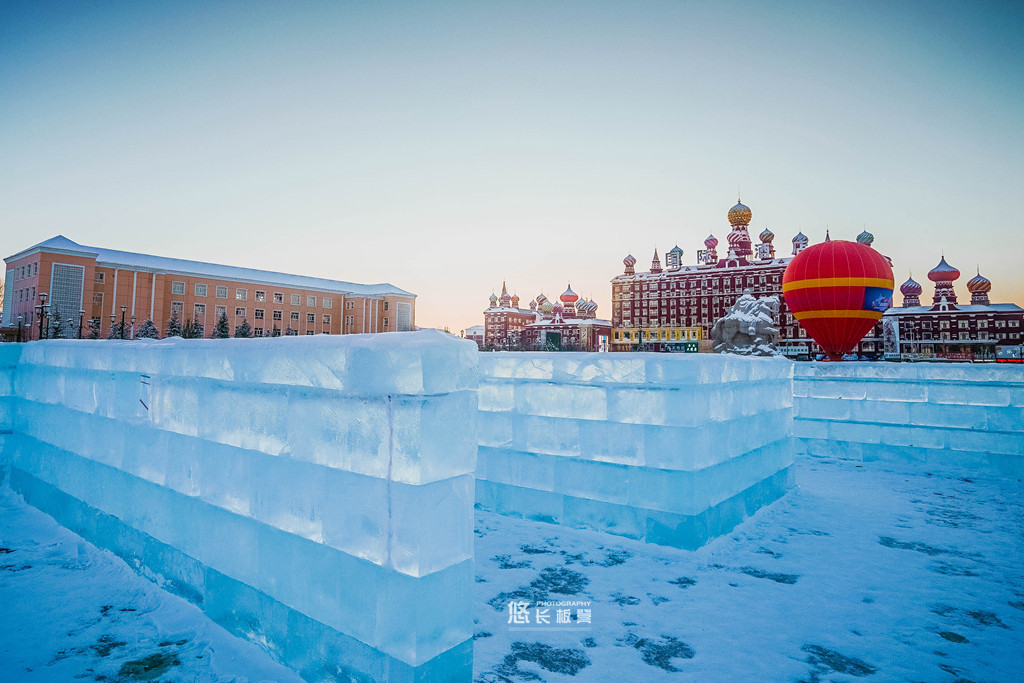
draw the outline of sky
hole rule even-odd
[[[897,285],[912,273],[930,295],[926,274],[944,256],[964,274],[957,286],[961,302],[977,266],[992,282],[992,301],[1024,303],[1024,246],[1019,211],[1024,178],[1024,5],[1017,2],[488,2],[36,2],[0,2],[0,252],[8,255],[60,233],[81,244],[366,283],[388,282],[417,294],[417,325],[461,330],[482,322],[489,295],[506,285],[526,303],[540,292],[554,299],[570,282],[575,293],[597,300],[599,317],[610,317],[610,282],[630,252],[646,270],[653,254],[680,245],[689,264],[709,232],[725,242],[728,210],[739,197],[753,211],[752,236],[769,226],[783,255],[799,230],[815,242],[873,232],[877,249],[892,258]]]

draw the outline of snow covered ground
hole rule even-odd
[[[930,472],[908,466],[820,458],[798,460],[798,487],[726,536],[693,553],[480,512],[476,513],[475,676],[476,681],[807,681],[1014,681],[1024,670],[1024,484],[960,471]],[[253,645],[233,638],[193,607],[136,576],[125,564],[54,524],[51,519],[8,495],[0,498],[0,601],[6,616],[0,634],[0,681],[117,680],[248,681],[297,679]],[[530,624],[510,624],[509,601],[549,601],[548,624],[537,625],[535,605],[525,611]],[[590,608],[591,624],[578,622],[579,610]],[[557,623],[559,609],[568,610],[569,623]]]
[[[0,630],[0,681],[122,681],[145,680],[212,682],[301,681],[296,674],[271,659],[257,645],[234,637],[208,619],[197,607],[138,576],[121,559],[86,542],[7,491],[0,492],[0,603],[3,607],[3,626]]]
[[[476,681],[776,681],[848,681],[860,679],[894,681],[1024,681],[1024,486],[1020,482],[970,476],[969,472],[928,472],[910,467],[829,459],[798,459],[797,488],[725,536],[692,553],[481,513],[476,516],[475,673]],[[536,625],[535,610],[527,610],[531,625],[509,624],[508,601],[591,602],[591,624],[556,624],[557,607],[549,609],[550,625]],[[572,620],[581,606],[570,606]]]

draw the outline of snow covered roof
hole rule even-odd
[[[4,260],[8,262],[37,251],[77,254],[95,257],[98,265],[106,267],[120,267],[173,274],[192,275],[220,279],[275,284],[285,287],[299,288],[368,296],[404,296],[415,298],[416,295],[387,283],[372,284],[368,285],[233,266],[92,247],[81,245],[59,234]]]

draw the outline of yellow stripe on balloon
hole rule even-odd
[[[854,310],[821,310],[797,312],[791,312],[798,321],[815,318],[856,318],[879,319],[882,315],[882,311],[876,311]]]
[[[876,287],[888,289],[892,289],[894,285],[893,279],[877,278],[858,278],[848,277],[846,278],[820,278],[800,280],[788,282],[783,285],[783,292],[816,287],[832,287],[853,286]]]

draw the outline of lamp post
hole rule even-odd
[[[43,340],[43,328],[46,309],[46,302],[48,295],[45,291],[39,294],[40,303],[35,308],[38,314],[39,328],[39,339]]]
[[[18,326],[18,332],[17,341],[20,343],[22,340],[22,335],[23,315],[17,316]]]
[[[110,328],[111,330],[110,335],[110,339],[114,337],[115,322],[116,318],[115,319],[115,314],[112,313],[110,316]]]
[[[79,315],[80,315],[79,321],[78,332],[78,339],[82,339],[82,330],[83,326],[84,314],[85,313],[84,309],[80,309]]]
[[[135,326],[136,320],[136,316],[133,314],[130,318],[130,320],[132,325],[130,338],[134,341]]]
[[[122,340],[126,339],[125,338],[125,314],[127,309],[127,305],[121,305],[121,320],[120,335]]]

